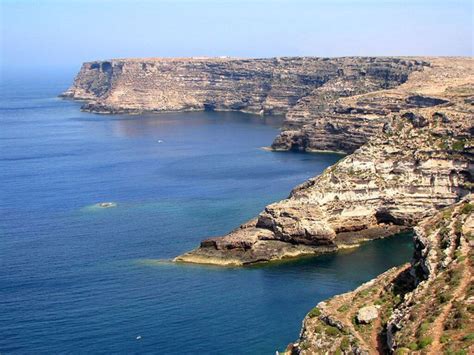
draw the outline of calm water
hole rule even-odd
[[[369,243],[354,251],[271,265],[241,269],[226,269],[196,266],[177,266],[163,261],[195,247],[203,237],[225,233],[255,215],[267,204],[287,196],[292,187],[338,160],[339,156],[327,154],[270,153],[259,148],[270,144],[279,129],[268,120],[237,113],[184,113],[153,116],[102,116],[79,112],[79,103],[57,99],[56,95],[69,85],[71,77],[67,74],[2,80],[0,117],[0,353],[74,353],[85,352],[154,353],[271,354],[298,337],[302,317],[320,300],[352,288],[393,266],[409,260],[411,253],[411,240],[406,236]],[[117,208],[99,209],[93,205],[105,201],[117,202]]]

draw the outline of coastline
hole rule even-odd
[[[141,87],[144,83],[129,74],[134,72],[138,78],[151,64],[147,62],[120,60],[85,63],[71,88],[62,95],[74,98],[96,97],[83,106],[115,113],[171,112],[212,110],[217,111],[237,111],[255,114],[287,114],[281,132],[270,148],[262,146],[263,150],[281,151],[296,150],[308,152],[348,154],[321,174],[295,187],[287,199],[269,205],[257,217],[224,236],[204,240],[198,248],[175,258],[178,262],[208,263],[220,265],[242,265],[333,250],[359,244],[353,240],[375,239],[415,225],[423,218],[444,206],[455,203],[468,192],[471,159],[469,144],[463,143],[469,129],[469,116],[457,114],[469,110],[461,90],[472,81],[472,59],[430,58],[428,63],[424,57],[414,59],[349,57],[324,60],[293,57],[278,61],[270,59],[254,60],[228,60],[219,62],[175,60],[172,67],[162,67],[176,72],[178,77],[163,76],[160,61],[153,62],[153,73],[147,80],[153,84],[148,90],[119,91],[126,88]],[[304,82],[296,83],[284,76],[271,76],[274,85],[269,85],[267,72],[306,74]],[[218,91],[211,79],[217,70],[226,70]],[[258,76],[248,74],[252,63],[258,67]],[[221,89],[225,87],[234,94],[228,97]],[[347,85],[355,89],[349,95],[344,89]],[[431,152],[439,149],[435,163]],[[246,84],[246,91],[242,93],[242,79]],[[262,84],[269,92],[262,96]],[[435,183],[436,194],[433,194],[433,178]],[[452,147],[460,147],[454,154]],[[191,81],[191,86],[182,84]]]

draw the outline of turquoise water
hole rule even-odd
[[[183,354],[203,353],[218,354],[270,354],[297,338],[303,315],[320,300],[352,288],[393,266],[409,260],[412,248],[409,235],[368,243],[356,250],[296,261],[240,269],[177,265],[170,264],[167,260],[198,245],[203,237],[224,234],[255,215],[267,204],[287,196],[292,187],[337,161],[341,157],[330,154],[272,153],[259,148],[270,145],[278,130],[277,120],[236,113],[185,113],[133,116],[102,116],[80,112],[80,104],[55,97],[71,83],[70,73],[2,80],[0,112],[0,353],[150,353]],[[95,206],[102,202],[115,202],[117,207],[103,209]]]

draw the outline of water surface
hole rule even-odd
[[[59,99],[55,96],[67,87],[71,79],[68,75],[41,76],[2,81],[0,113],[0,353],[67,353],[96,352],[190,354],[199,352],[217,354],[259,354],[272,353],[297,337],[304,314],[320,300],[352,288],[411,257],[410,237],[393,238],[365,244],[361,249],[302,260],[241,269],[175,265],[163,261],[195,247],[203,237],[223,234],[255,215],[267,204],[286,197],[295,185],[317,174],[341,157],[333,154],[271,153],[260,148],[270,145],[278,130],[276,121],[246,114],[204,112],[133,116],[103,116],[80,112],[78,103]],[[115,202],[117,207],[102,209],[95,205],[102,202]]]

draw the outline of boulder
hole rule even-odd
[[[373,305],[371,306],[367,306],[360,309],[357,314],[357,322],[361,324],[368,324],[372,322],[374,320],[378,318],[378,307]]]

